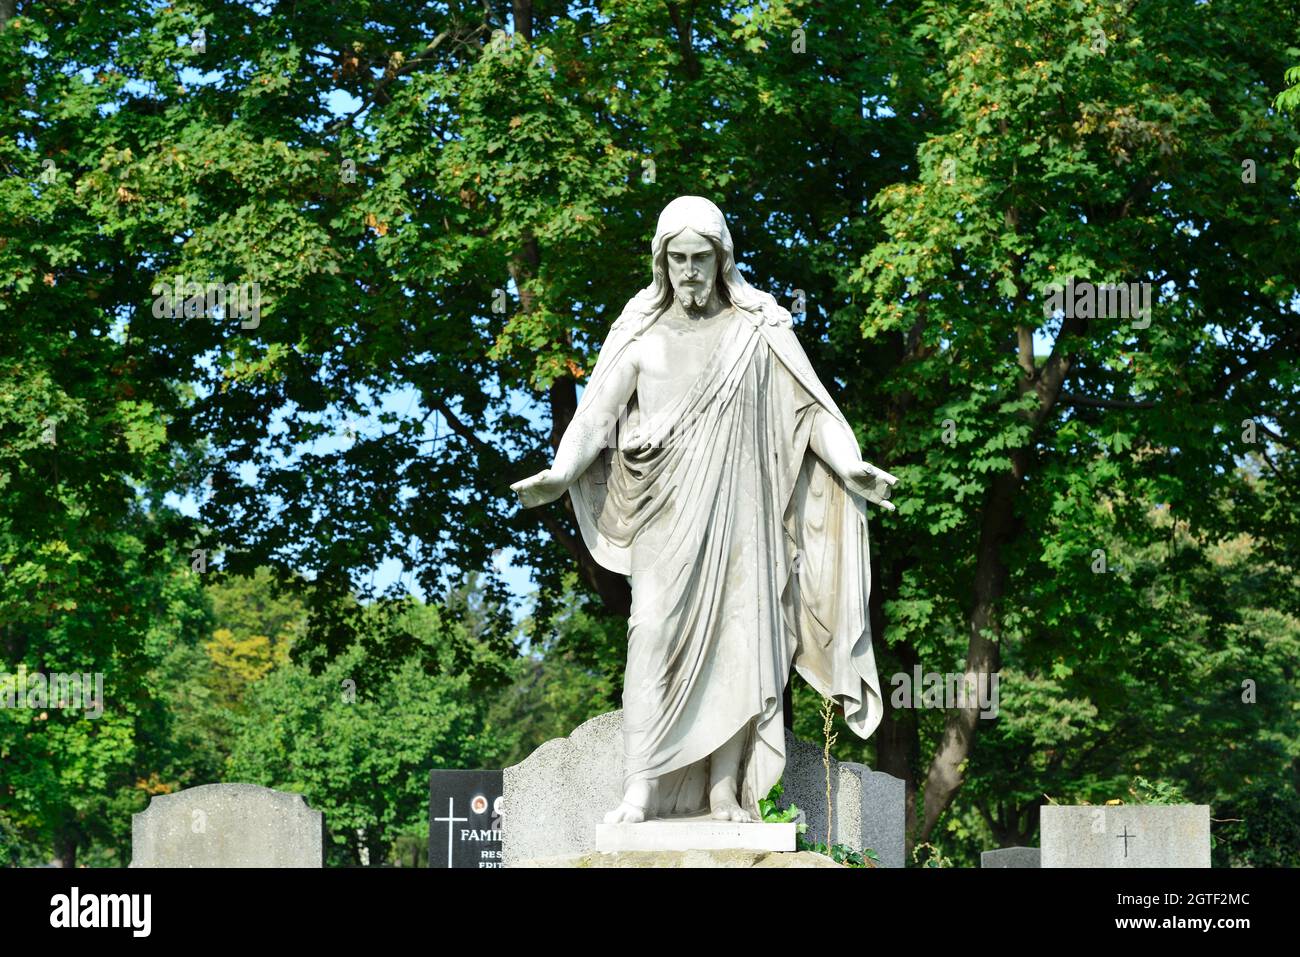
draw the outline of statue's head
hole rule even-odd
[[[724,284],[719,282],[720,276],[721,251],[715,242],[687,227],[667,241],[665,250],[667,275],[674,295],[681,307],[688,312],[702,310],[708,303],[716,287],[723,302],[728,302]]]
[[[789,313],[780,307],[772,296],[751,286],[738,270],[732,239],[721,212],[716,205],[703,197],[681,196],[669,203],[660,215],[651,248],[653,280],[632,299],[620,314],[619,322],[632,321],[641,330],[658,320],[677,298],[690,309],[707,302],[711,291],[715,291],[722,303],[734,306],[755,322],[790,322]]]
[[[666,308],[675,297],[685,310],[692,311],[704,307],[715,288],[722,303],[733,303],[733,285],[728,279],[735,274],[734,249],[722,213],[715,204],[702,197],[682,196],[669,203],[661,213],[652,246],[654,285],[658,307]]]

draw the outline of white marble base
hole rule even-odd
[[[792,823],[738,823],[697,819],[693,820],[653,820],[635,824],[597,824],[595,848],[599,853],[610,853],[628,851],[744,850],[775,852],[793,852],[796,847],[796,825]]]

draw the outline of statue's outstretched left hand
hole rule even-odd
[[[531,508],[554,501],[563,495],[569,484],[562,476],[548,468],[529,477],[514,483],[509,487],[519,495],[522,507]]]
[[[843,478],[850,490],[885,509],[894,510],[895,506],[889,500],[892,487],[897,481],[896,477],[861,460],[857,465],[849,468]]]

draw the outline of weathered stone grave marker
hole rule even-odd
[[[1046,805],[1041,808],[1040,823],[1042,867],[1144,868],[1161,867],[1210,867],[1210,809],[1208,805],[1180,805],[1122,805],[1088,806]]]
[[[302,795],[249,784],[211,784],[153,797],[147,809],[132,816],[132,867],[208,867],[320,868],[324,866],[324,814],[308,807]]]

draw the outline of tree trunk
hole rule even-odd
[[[888,686],[881,688],[885,699],[883,716],[876,733],[876,769],[902,779],[905,785],[905,830],[908,854],[910,854],[916,830],[916,807],[918,770],[920,762],[919,734],[915,712],[909,709],[894,709],[890,703]],[[914,649],[907,643],[901,643],[892,649],[899,657],[902,670],[908,674],[919,659]]]
[[[993,835],[994,845],[998,848],[1031,846],[1032,835],[1037,825],[1038,804],[1018,807],[1007,803],[995,802],[991,810],[985,802],[977,802],[976,807]]]
[[[875,736],[876,752],[876,768],[903,780],[905,784],[905,830],[909,855],[916,824],[916,805],[917,783],[920,761],[919,733],[915,714],[909,709],[895,709],[891,706],[888,676],[882,676],[883,717]],[[884,569],[873,568],[872,579],[876,583],[869,596],[869,614],[873,643],[881,644],[885,629],[884,601],[886,595],[897,594],[909,561],[893,561]],[[908,641],[899,641],[889,647],[903,672],[908,673],[921,661],[913,646]]]
[[[515,32],[531,42],[533,33],[532,20],[532,0],[512,0],[512,8]]]
[[[1039,431],[1058,402],[1064,382],[1074,364],[1072,357],[1062,350],[1061,343],[1086,330],[1088,320],[1071,317],[1066,320],[1051,355],[1041,371],[1035,370],[1032,349],[1032,330],[1022,326],[1018,331],[1020,363],[1025,373],[1019,384],[1021,392],[1034,391],[1039,397],[1039,406],[1028,416],[1033,429],[1028,444],[1012,452],[1010,468],[994,477],[983,513],[974,582],[974,598],[969,617],[970,631],[964,680],[987,680],[999,667],[998,605],[1010,575],[1001,551],[1019,532],[1014,510],[1015,499],[1028,471]],[[920,840],[928,840],[940,816],[949,805],[962,783],[961,765],[969,758],[978,726],[980,708],[976,705],[950,712],[941,743],[932,760],[926,780],[923,818]]]
[[[55,867],[75,869],[77,865],[78,843],[78,833],[74,827],[65,826],[60,828],[54,835],[54,857],[51,863]]]
[[[670,1],[666,3],[677,36],[678,48],[684,72],[688,79],[692,81],[698,80],[701,74],[701,69],[693,45],[693,18],[695,3],[691,2],[683,16],[679,3]]]
[[[1001,597],[1007,580],[1007,570],[1001,552],[1013,523],[1014,495],[1022,477],[1014,467],[1012,472],[995,477],[984,513],[975,575],[974,602],[969,618],[970,634],[965,672],[966,681],[987,681],[999,665],[997,604]],[[947,808],[963,781],[961,767],[969,756],[980,718],[979,703],[950,711],[940,745],[931,762],[925,786],[924,816],[919,837],[923,841],[929,840],[939,816]]]

